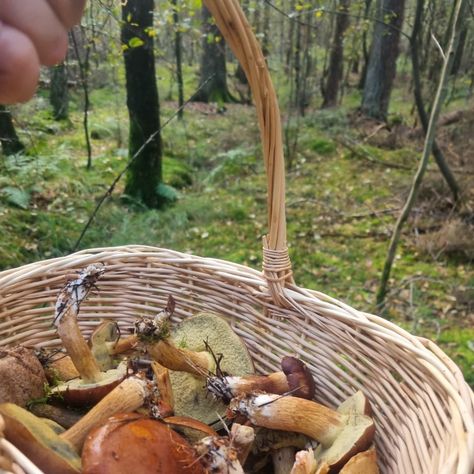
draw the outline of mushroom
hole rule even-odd
[[[244,471],[240,462],[239,461],[238,452],[232,443],[232,439],[228,437],[221,437],[206,437],[194,445],[196,452],[201,460],[206,472],[210,473],[229,474],[244,474]]]
[[[203,313],[193,316],[170,328],[168,321],[173,309],[172,297],[165,310],[153,319],[142,318],[135,323],[137,337],[140,341],[140,346],[155,360],[170,370],[171,383],[175,397],[174,403],[175,415],[186,416],[197,419],[207,424],[211,424],[224,414],[226,407],[221,401],[209,397],[202,379],[218,369],[238,376],[254,372],[253,362],[244,343],[233,331],[229,324],[222,318],[213,314]]]
[[[351,458],[344,466],[341,470],[339,474],[378,474],[379,470],[377,465],[377,461],[376,452],[374,448],[369,449],[369,450],[358,453]]]
[[[315,389],[315,384],[311,373],[305,364],[300,360],[294,357],[286,356],[281,359],[281,365],[282,371],[277,372],[267,375],[225,376],[212,376],[207,378],[207,387],[209,391],[216,396],[222,398],[225,403],[229,403],[231,399],[242,394],[259,391],[277,394],[291,393],[294,396],[302,398],[311,399],[314,397]]]
[[[314,451],[310,447],[310,449],[299,451],[296,454],[294,458],[294,463],[291,469],[290,474],[314,474],[317,468],[317,464],[314,455]]]
[[[44,389],[47,382],[43,368],[40,362],[32,350],[21,346],[17,346],[12,348],[4,348],[0,349],[0,403],[5,402],[15,403],[24,407],[30,400],[44,398]]]
[[[138,466],[140,474],[205,474],[204,469],[190,444],[167,424],[135,414],[120,414],[108,419],[105,424],[92,430],[87,436],[82,453],[83,474],[128,474],[136,471]]]
[[[232,444],[237,451],[238,460],[243,467],[250,453],[252,447],[255,440],[255,431],[253,427],[239,424],[240,423],[233,423],[231,429],[231,436]]]
[[[344,412],[336,411],[312,401],[290,396],[280,396],[272,394],[250,394],[233,399],[229,406],[229,415],[241,414],[246,416],[252,424],[269,428],[302,433],[319,442],[320,444],[315,452],[316,459],[320,462],[327,462],[333,472],[338,472],[351,456],[368,448],[372,442],[375,431],[374,421],[369,417],[349,410]],[[352,405],[348,403],[346,407]]]
[[[30,412],[39,417],[49,419],[57,423],[66,429],[69,428],[79,421],[79,420],[84,414],[79,412],[59,406],[54,405],[47,403],[33,403],[35,404],[30,404],[28,408]]]
[[[59,435],[52,429],[50,425],[23,408],[10,403],[0,404],[0,414],[5,420],[6,427],[5,432],[6,438],[10,441],[45,472],[59,474],[79,473],[81,468],[79,453],[85,438],[90,429],[102,423],[114,414],[133,411],[140,407],[147,400],[154,401],[154,385],[139,374],[125,379],[99,402],[83,417],[73,426]]]
[[[105,271],[103,265],[90,265],[82,271],[77,279],[69,282],[60,293],[56,305],[56,316],[54,322],[64,347],[81,377],[80,379],[72,379],[53,388],[52,393],[61,396],[66,403],[76,406],[82,406],[88,404],[94,404],[102,398],[124,379],[127,369],[126,363],[121,363],[118,367],[106,371],[102,371],[99,363],[96,359],[91,349],[83,337],[77,322],[77,318],[80,304],[87,296],[90,290]],[[101,363],[109,365],[109,361]]]

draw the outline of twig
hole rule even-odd
[[[408,166],[396,163],[384,161],[377,158],[361,145],[353,144],[350,143],[347,138],[336,137],[335,141],[348,149],[351,153],[372,163],[386,167],[405,170],[412,171],[412,168]]]
[[[416,171],[408,197],[395,225],[390,242],[382,274],[376,301],[378,309],[384,309],[388,283],[392,267],[395,257],[403,226],[407,220],[414,204],[431,154],[438,120],[447,92],[447,80],[454,56],[454,52],[457,46],[459,35],[458,20],[462,21],[466,4],[466,0],[456,0],[453,9],[453,17],[452,30],[438,85],[437,91],[434,99],[422,154],[417,171]]]
[[[152,133],[132,157],[124,168],[116,177],[104,195],[100,198],[98,203],[84,227],[76,243],[73,248],[73,252],[77,250],[84,236],[105,200],[111,195],[120,179],[121,179],[144,149],[155,137],[159,133],[176,117],[178,116],[179,112],[187,106],[207,83],[213,78],[215,74],[213,74],[208,77],[190,98],[184,103],[182,107],[179,107],[163,125],[159,129]]]

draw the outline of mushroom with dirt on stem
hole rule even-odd
[[[276,372],[266,375],[224,376],[209,376],[206,380],[207,390],[214,395],[221,398],[225,403],[229,403],[231,399],[237,396],[256,391],[278,394],[283,394],[290,393],[294,396],[307,399],[313,399],[315,392],[315,383],[312,375],[310,371],[303,361],[295,357],[286,356],[281,359],[281,371]]]
[[[254,393],[233,399],[229,406],[229,416],[240,414],[246,416],[252,424],[268,428],[302,433],[306,435],[320,443],[315,452],[317,462],[327,462],[332,472],[338,472],[342,467],[354,454],[367,449],[371,445],[375,432],[375,423],[370,417],[350,410],[350,403],[346,403],[343,409],[333,410],[316,402],[295,397],[270,394],[260,394]]]
[[[209,396],[203,379],[219,371],[236,375],[241,375],[255,372],[253,362],[245,345],[223,318],[210,313],[201,313],[185,319],[176,325],[170,325],[169,320],[174,311],[175,303],[173,298],[169,297],[166,308],[154,318],[140,318],[135,323],[135,333],[140,341],[139,348],[144,351],[156,361],[170,370],[171,383],[175,397],[175,414],[179,416],[187,416],[209,424],[216,422],[225,413],[226,407],[221,401]]]
[[[54,322],[57,332],[68,355],[71,359],[80,376],[80,379],[72,379],[53,388],[52,393],[61,396],[66,403],[77,406],[81,406],[95,403],[108,393],[124,379],[127,370],[126,363],[123,362],[116,367],[106,371],[101,370],[100,364],[82,334],[77,321],[80,305],[105,271],[105,266],[97,264],[98,265],[90,265],[81,271],[78,278],[67,283],[58,296],[56,307],[56,315]],[[110,366],[110,361],[102,363]]]

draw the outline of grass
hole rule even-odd
[[[234,261],[259,269],[261,265],[261,238],[266,232],[266,184],[254,108],[234,105],[223,114],[204,114],[192,107],[186,110],[184,122],[173,121],[163,132],[165,181],[178,190],[179,201],[161,212],[124,205],[120,198],[123,182],[118,183],[111,199],[106,201],[79,248],[142,243]],[[362,310],[374,312],[374,298],[397,212],[381,212],[400,207],[411,180],[411,170],[385,167],[383,162],[405,165],[415,163],[417,152],[410,148],[391,150],[369,147],[370,152],[383,163],[374,164],[352,154],[334,139],[337,134],[352,134],[345,109],[334,111],[314,111],[298,122],[299,148],[287,176],[288,242],[296,280],[300,286],[322,291]],[[93,133],[93,169],[87,172],[80,100],[73,103],[70,122],[57,124],[50,118],[46,102],[41,96],[16,112],[29,155],[22,157],[1,157],[0,189],[13,188],[17,190],[17,201],[0,190],[0,269],[15,267],[34,261],[67,254],[72,251],[82,229],[99,199],[126,163],[127,121],[124,98],[107,89],[93,91],[90,123]],[[469,382],[474,386],[474,331],[469,326],[469,311],[458,302],[455,289],[461,287],[472,288],[472,263],[432,257],[420,253],[415,244],[411,227],[407,226],[395,263],[391,283],[390,305],[387,317],[416,334],[434,339],[460,366]],[[174,113],[175,103],[162,103],[162,121]],[[357,101],[350,95],[347,105]]]

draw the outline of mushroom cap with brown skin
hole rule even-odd
[[[125,361],[115,368],[103,373],[103,377],[99,381],[87,383],[80,379],[73,379],[53,387],[51,394],[57,396],[65,403],[73,407],[84,407],[94,405],[120,384],[127,374],[127,362]]]
[[[44,390],[47,380],[43,368],[34,351],[22,346],[18,346],[10,348],[0,348],[0,403],[7,402],[13,403],[25,407],[27,403],[33,399],[38,399],[44,397]]]
[[[341,470],[339,474],[378,474],[379,470],[377,464],[377,458],[375,449],[372,447],[371,449],[358,453],[351,458],[344,466]]]
[[[26,410],[13,404],[7,403],[0,405],[0,414],[5,420],[5,436],[46,473],[63,474],[80,473],[81,464],[80,459],[77,454],[81,449],[85,438],[90,429],[102,423],[111,416],[117,413],[134,411],[141,406],[147,398],[153,395],[149,381],[140,376],[134,376],[126,379],[88,412],[84,417],[67,431],[57,434],[48,423],[30,413]]]
[[[135,472],[139,466],[139,474],[205,474],[204,469],[190,444],[165,423],[134,414],[120,414],[110,418],[104,425],[92,430],[87,436],[82,453],[83,474],[129,474]]]

